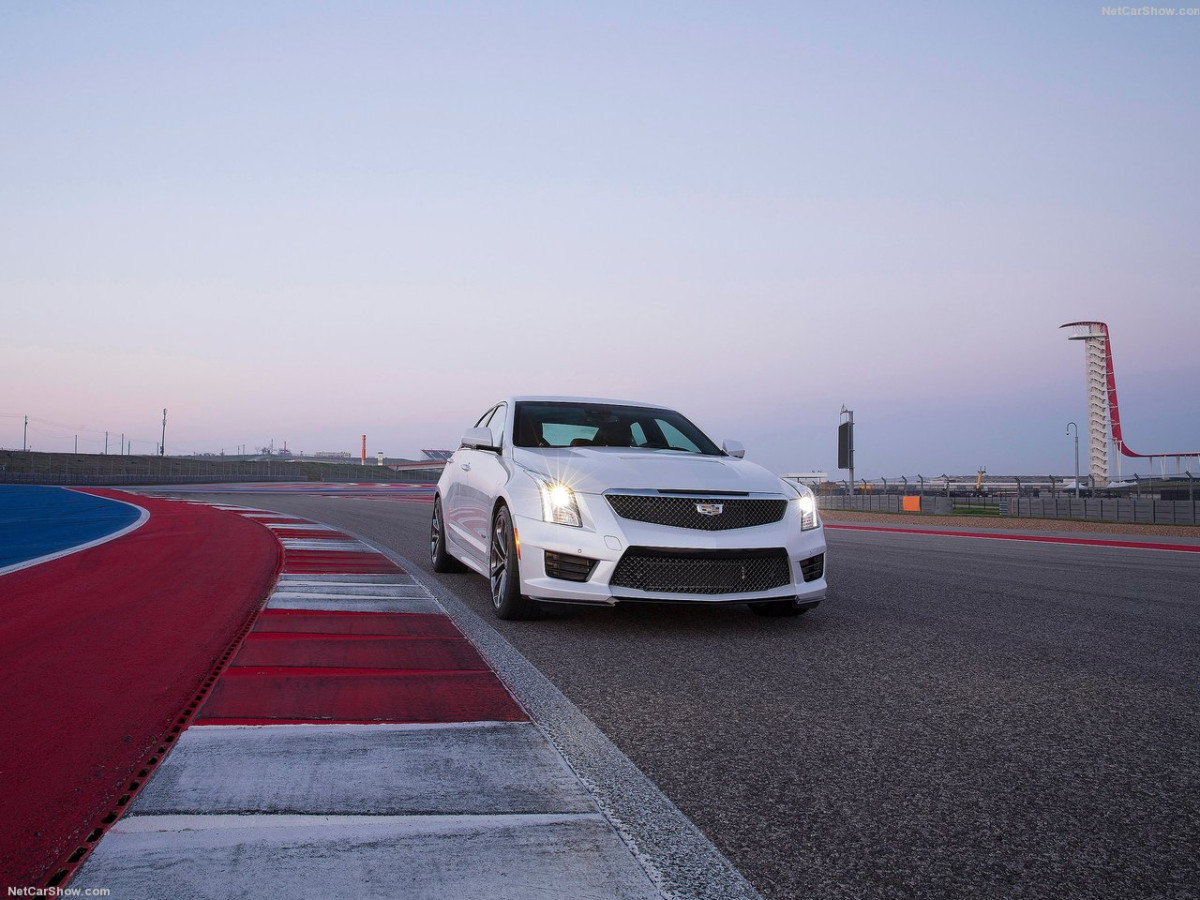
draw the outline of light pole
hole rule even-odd
[[[1079,443],[1078,426],[1074,421],[1068,423],[1066,434],[1071,436],[1071,429],[1074,428],[1074,449],[1075,471],[1075,491],[1076,499],[1080,498],[1079,469]]]
[[[166,425],[167,409],[163,408],[162,429],[162,442],[159,449],[159,455],[165,457],[165,431]]]

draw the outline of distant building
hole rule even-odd
[[[414,461],[406,460],[385,460],[383,464],[395,471],[410,471],[427,472],[432,480],[436,480],[454,451],[450,450],[434,450],[426,449],[421,451],[423,455],[422,459]]]

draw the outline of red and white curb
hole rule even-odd
[[[273,529],[284,547],[284,569],[267,604],[187,729],[126,814],[111,828],[71,881],[71,888],[102,888],[121,898],[198,897],[356,897],[489,898],[493,900],[566,897],[663,898],[591,795],[431,594],[402,568],[369,546],[318,524],[266,511],[228,507]]]

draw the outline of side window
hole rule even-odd
[[[637,447],[644,447],[648,442],[641,423],[635,422],[631,426],[632,446]]]

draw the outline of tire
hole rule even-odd
[[[520,569],[515,536],[511,515],[507,507],[502,503],[494,514],[489,554],[489,583],[495,616],[503,620],[525,620],[538,618],[540,610],[535,600],[521,595]]]
[[[819,602],[801,606],[795,605],[795,601],[791,599],[750,604],[751,611],[761,616],[768,617],[797,617],[803,615],[817,606]]]
[[[445,533],[440,498],[435,497],[431,521],[430,553],[433,572],[439,573],[454,573],[464,571],[465,566],[447,552],[445,544]]]

